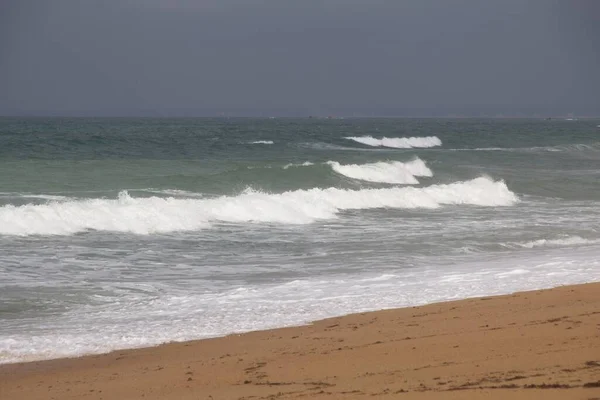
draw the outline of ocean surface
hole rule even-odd
[[[0,363],[70,356],[305,323],[334,315],[600,280],[600,120],[352,119],[31,119],[0,118]]]

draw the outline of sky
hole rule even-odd
[[[385,115],[418,116],[523,114],[558,115],[600,115],[600,1],[592,0],[273,0],[0,0],[0,115],[129,116],[275,115]]]

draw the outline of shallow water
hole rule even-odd
[[[1,119],[0,124],[0,362],[60,357],[302,323],[338,314],[600,280],[600,231],[600,132],[597,121],[381,119],[320,120],[312,119]]]

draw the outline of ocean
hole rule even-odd
[[[300,324],[337,315],[600,280],[600,129],[598,120],[442,119],[234,119],[134,119],[0,118],[0,364],[72,356]]]

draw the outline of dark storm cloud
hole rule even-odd
[[[138,114],[161,115],[203,114],[221,111],[321,113],[333,110],[401,114],[429,114],[497,112],[587,113],[600,114],[600,31],[598,2],[593,0],[535,1],[424,0],[414,1],[353,0],[305,1],[178,0],[66,1],[5,0],[0,7],[0,114],[34,113],[119,115]]]

